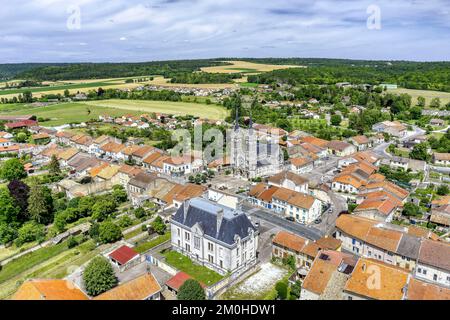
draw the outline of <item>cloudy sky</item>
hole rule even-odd
[[[2,0],[0,14],[0,63],[25,62],[145,61],[175,59],[229,57],[312,57],[401,60],[450,60],[450,0],[230,0],[13,0]]]

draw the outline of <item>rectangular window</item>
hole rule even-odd
[[[194,248],[196,249],[200,249],[200,238],[195,236],[194,237]]]
[[[189,241],[190,239],[190,234],[187,232],[185,232],[185,240]]]
[[[210,263],[214,263],[214,260],[212,255],[208,255],[208,260]]]
[[[213,251],[214,248],[213,243],[209,242],[208,243],[208,249],[209,251]]]

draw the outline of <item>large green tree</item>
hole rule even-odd
[[[20,212],[20,207],[16,203],[14,199],[10,194],[8,189],[5,187],[0,187],[0,223],[10,224],[18,221],[18,217]]]
[[[122,237],[122,233],[120,227],[115,224],[111,221],[108,220],[101,223],[100,223],[98,231],[99,240],[104,243],[109,243],[114,242],[121,239]]]
[[[60,164],[55,155],[52,155],[48,170],[49,170],[49,174],[52,176],[56,176],[60,174],[61,174]]]
[[[92,296],[96,296],[102,293],[111,289],[117,285],[118,281],[113,269],[109,261],[103,257],[99,256],[91,260],[84,271],[83,275],[83,279],[84,285],[88,294]]]
[[[193,279],[187,279],[179,289],[177,296],[178,301],[179,300],[205,300],[206,298],[205,292],[199,282]]]
[[[30,187],[30,190],[28,202],[28,211],[30,218],[38,223],[49,224],[53,219],[53,201],[50,189],[48,187],[35,184]]]
[[[431,157],[429,153],[428,152],[428,144],[424,143],[420,143],[416,145],[415,145],[413,149],[410,153],[410,158],[414,159],[427,161],[430,160]]]
[[[26,171],[25,171],[23,163],[17,158],[13,158],[4,162],[4,163],[0,169],[0,178],[10,181],[15,180],[19,180],[26,177],[27,175]]]

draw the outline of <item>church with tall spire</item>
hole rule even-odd
[[[259,177],[269,176],[278,173],[282,169],[283,157],[277,141],[260,141],[258,138],[258,132],[253,127],[253,119],[250,111],[250,115],[248,128],[242,128],[239,124],[239,117],[238,110],[236,107],[235,116],[235,121],[233,129],[230,136],[231,140],[231,145],[230,160],[234,176],[242,178],[251,179]]]

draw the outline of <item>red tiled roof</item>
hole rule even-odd
[[[180,271],[176,275],[169,279],[166,283],[167,286],[177,291],[178,291],[181,286],[183,285],[186,280],[192,279],[193,278],[189,275],[185,273]],[[199,284],[204,288],[205,288],[205,285],[202,283]]]
[[[125,245],[122,246],[111,253],[110,252],[109,257],[116,261],[122,265],[126,264],[129,261],[139,254],[131,248]]]

